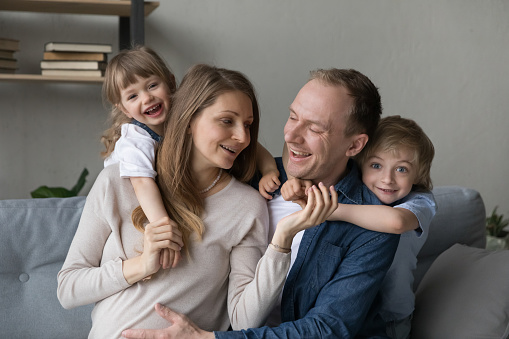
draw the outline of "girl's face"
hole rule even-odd
[[[192,162],[193,170],[198,172],[213,167],[228,169],[232,167],[235,160],[242,150],[243,150],[250,144],[250,126],[253,121],[253,116],[252,103],[249,97],[245,94],[239,91],[232,91],[224,93],[219,96],[214,104],[206,108],[194,118],[191,121],[188,133],[192,134]]]
[[[163,124],[168,114],[170,106],[170,91],[168,87],[159,77],[154,75],[147,78],[136,77],[136,82],[121,90],[121,97],[120,108],[129,118],[133,118],[146,125],[159,135],[163,135]]]
[[[414,151],[403,147],[396,152],[388,151],[378,151],[366,160],[362,167],[362,178],[364,183],[379,199],[383,204],[390,204],[404,197],[409,194],[417,179],[417,165],[414,160]]]

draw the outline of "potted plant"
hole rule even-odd
[[[487,243],[486,248],[495,250],[496,249],[501,249],[508,248],[508,231],[504,229],[509,225],[509,220],[504,218],[503,214],[497,214],[497,210],[498,206],[496,206],[489,217],[486,218],[486,223]]]
[[[62,187],[55,187],[41,186],[35,190],[31,192],[32,198],[39,198],[72,197],[77,196],[80,191],[86,183],[86,177],[89,173],[86,167],[82,172],[77,182],[71,189],[67,189]]]

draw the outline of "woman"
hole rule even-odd
[[[148,224],[143,235],[132,226],[130,216],[138,204],[130,182],[118,178],[118,166],[109,166],[101,172],[88,197],[81,221],[65,262],[58,276],[58,297],[65,308],[96,302],[92,315],[93,325],[90,337],[120,338],[123,328],[161,328],[167,325],[153,310],[153,305],[158,302],[188,315],[204,330],[227,329],[230,323],[234,329],[261,326],[281,291],[291,258],[286,249],[297,231],[322,222],[334,209],[336,196],[325,190],[313,189],[307,208],[280,221],[271,243],[267,249],[267,232],[268,216],[265,200],[253,189],[241,182],[251,178],[255,170],[257,132],[259,123],[258,105],[252,85],[241,73],[198,64],[190,69],[173,99],[173,107],[157,160],[157,179],[170,220],[164,219]],[[184,252],[177,267],[160,271],[160,251],[165,248]],[[139,208],[132,216],[136,224],[145,218]]]

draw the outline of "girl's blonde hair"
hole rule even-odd
[[[137,81],[137,77],[146,78],[156,75],[168,86],[171,96],[176,92],[176,83],[174,75],[161,57],[154,51],[148,47],[144,46],[135,46],[131,49],[120,51],[108,64],[105,71],[105,78],[102,89],[102,93],[105,104],[109,106],[111,127],[104,132],[101,141],[105,146],[106,150],[100,153],[105,158],[111,154],[114,149],[116,141],[119,139],[122,125],[131,121],[120,109],[121,98],[120,94],[121,90],[129,86]]]
[[[191,121],[204,111],[204,109],[214,104],[220,95],[232,91],[240,91],[249,97],[252,103],[253,119],[250,130],[250,143],[237,157],[229,173],[240,181],[246,182],[253,177],[256,167],[256,159],[257,139],[259,124],[259,110],[255,91],[250,81],[241,73],[236,71],[200,64],[192,67],[184,77],[178,90],[173,98],[172,110],[169,121],[165,129],[165,136],[158,152],[156,166],[158,175],[156,178],[168,216],[178,224],[183,234],[184,244],[188,244],[191,233],[196,233],[200,239],[205,230],[201,217],[205,206],[191,173],[191,152],[193,143],[192,136],[188,131]],[[133,218],[136,227],[143,227],[142,223],[147,220],[141,209],[133,211]]]
[[[413,190],[422,191],[429,191],[433,188],[430,172],[432,162],[435,152],[433,144],[419,125],[414,120],[403,118],[398,115],[382,118],[379,123],[372,138],[368,142],[364,149],[356,158],[361,168],[366,161],[377,152],[384,152],[388,151],[395,152],[404,147],[414,152],[414,162],[417,169],[417,175],[416,184],[414,184]]]

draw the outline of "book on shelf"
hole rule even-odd
[[[0,50],[9,51],[18,51],[19,49],[19,40],[3,38],[0,38]]]
[[[14,56],[15,51],[1,50],[0,51],[0,58],[3,59],[15,59]]]
[[[15,59],[4,59],[0,58],[0,68],[5,69],[17,69],[17,60]]]
[[[100,61],[107,62],[107,53],[77,52],[43,52],[43,60],[83,60]],[[0,55],[1,58],[1,52]]]
[[[16,70],[17,69],[10,69],[4,68],[0,68],[0,74],[15,74]]]
[[[87,70],[104,70],[106,67],[106,63],[98,61],[86,61],[64,60],[41,60],[40,65],[41,69],[55,69],[78,70],[82,69]]]
[[[55,76],[61,76],[78,77],[82,76],[87,77],[102,77],[104,73],[103,71],[99,70],[74,70],[52,69],[42,69],[41,72],[42,75]]]
[[[62,42],[49,42],[45,44],[44,49],[45,52],[54,52],[58,51],[63,52],[82,52],[105,53],[112,53],[112,44],[102,44],[82,43],[78,43],[72,42],[74,43]]]

